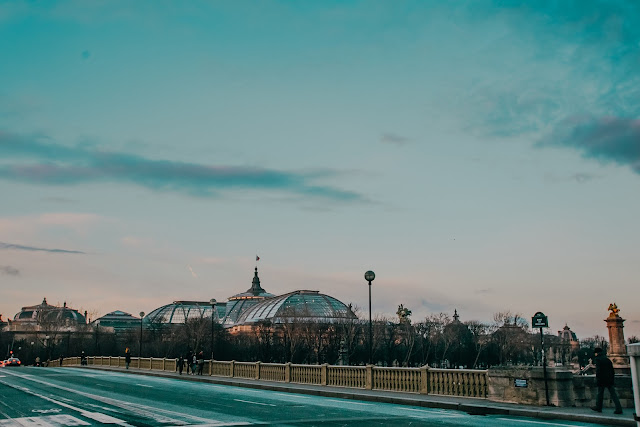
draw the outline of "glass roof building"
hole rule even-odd
[[[188,320],[192,319],[211,318],[212,306],[210,302],[206,301],[174,301],[173,303],[165,305],[154,310],[142,319],[144,323],[150,325],[173,324],[183,324]],[[215,318],[220,318],[218,309],[214,314]]]
[[[267,320],[273,323],[281,323],[293,319],[297,321],[308,322],[312,321],[319,322],[332,322],[357,318],[351,309],[343,303],[335,298],[315,291],[305,290],[299,290],[287,294],[267,299],[244,311],[237,321],[238,325],[246,325]]]
[[[269,321],[276,324],[294,319],[305,322],[323,322],[332,323],[337,321],[356,318],[350,307],[333,297],[310,290],[300,290],[277,296],[267,292],[261,287],[258,271],[256,266],[251,286],[247,291],[233,295],[227,302],[215,302],[213,308],[211,302],[203,301],[177,301],[155,309],[144,318],[143,323],[149,327],[174,324],[183,324],[190,319],[210,318],[213,313],[214,320],[226,328],[233,328],[232,330],[244,330],[262,321]]]

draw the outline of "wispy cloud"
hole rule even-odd
[[[197,278],[198,278],[198,276],[194,271],[191,266],[192,265],[187,265],[187,267],[190,272],[192,276],[192,277]]]
[[[636,173],[640,174],[640,120],[614,117],[608,117],[598,118],[590,116],[578,116],[569,118],[560,122],[549,135],[542,139],[537,145],[541,147],[568,147],[578,150],[583,157],[597,160],[603,163],[612,162],[616,164],[629,167]]]
[[[280,191],[306,198],[319,198],[344,202],[362,202],[366,199],[358,193],[329,186],[314,184],[313,180],[325,176],[335,176],[337,172],[328,171],[307,173],[282,171],[257,167],[208,165],[164,160],[154,160],[133,154],[102,151],[94,147],[61,145],[41,136],[28,137],[0,132],[0,158],[26,161],[30,163],[14,164],[0,163],[0,179],[48,185],[74,185],[92,182],[115,182],[138,185],[152,190],[178,192],[200,197],[218,196],[221,191],[237,189],[250,189],[268,191]]]
[[[10,266],[0,266],[0,273],[6,275],[17,276],[21,273],[20,272],[17,268]]]
[[[386,144],[390,144],[400,146],[406,145],[410,140],[409,138],[393,133],[383,133],[381,137],[381,142]]]
[[[43,248],[13,244],[2,242],[0,242],[0,250],[4,249],[7,250],[16,250],[29,251],[33,252],[36,251],[54,253],[77,254],[85,254],[85,252],[73,250],[57,249]]]

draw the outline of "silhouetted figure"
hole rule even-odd
[[[186,373],[189,374],[190,372],[192,362],[193,354],[193,353],[190,349],[187,353],[186,358]]]
[[[60,355],[59,360],[59,366],[63,366],[63,364],[64,356],[62,355]]]
[[[86,355],[84,351],[82,351],[81,354],[81,366],[83,366],[87,365],[87,359]]]
[[[592,407],[591,409],[597,412],[602,412],[604,393],[604,389],[607,388],[615,405],[615,409],[614,414],[622,414],[622,408],[614,386],[615,373],[612,362],[605,355],[602,349],[598,347],[594,351],[596,371],[596,378],[598,390],[596,401],[596,406]]]
[[[130,369],[129,368],[131,361],[131,353],[129,348],[127,347],[125,350],[125,363],[126,369]]]
[[[203,371],[204,361],[204,356],[203,351],[199,351],[198,356],[197,362],[198,370],[197,371],[198,375],[202,375]]]
[[[179,375],[182,375],[184,364],[184,359],[182,355],[180,355],[177,362],[177,369],[179,373]]]

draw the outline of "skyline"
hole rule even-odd
[[[625,1],[540,2],[537,6],[515,1],[443,3],[418,1],[232,2],[7,2],[0,2],[0,171],[0,312],[7,318],[44,298],[101,315],[111,311],[147,312],[176,300],[222,300],[249,287],[257,254],[262,287],[276,295],[299,289],[317,290],[367,310],[366,270],[374,270],[373,314],[394,316],[399,303],[410,309],[415,323],[434,313],[458,311],[462,319],[490,322],[494,312],[509,310],[529,320],[537,310],[546,313],[553,332],[567,324],[581,337],[608,336],[604,321],[609,303],[617,302],[625,322],[625,336],[640,335],[640,307],[632,303],[638,296],[640,226],[640,115],[640,5]]]

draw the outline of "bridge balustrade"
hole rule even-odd
[[[203,371],[213,376],[320,385],[338,387],[381,390],[389,391],[480,398],[487,398],[488,390],[487,382],[488,370],[440,369],[426,367],[416,368],[364,366],[315,365],[264,363],[258,362],[212,361],[206,360]],[[177,359],[131,357],[131,367],[149,370],[176,371]],[[87,365],[118,367],[125,367],[125,357],[89,356],[87,360]],[[63,366],[73,366],[82,364],[79,357],[70,357],[63,360]],[[60,366],[56,361],[51,361],[49,366]]]

